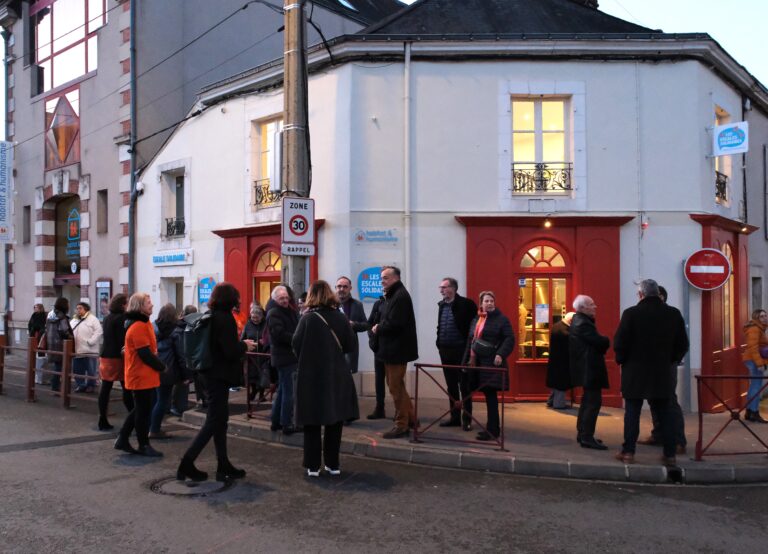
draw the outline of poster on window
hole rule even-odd
[[[109,312],[109,304],[111,296],[112,281],[96,281],[96,310],[98,319],[103,321],[106,316]]]

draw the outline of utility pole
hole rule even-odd
[[[305,0],[284,0],[284,105],[282,142],[281,180],[283,188],[283,196],[305,198],[309,196],[308,114],[308,97],[307,84]],[[283,281],[289,284],[298,295],[307,289],[306,276],[307,258],[303,256],[285,256],[287,263],[283,263]],[[310,221],[309,225],[314,225],[314,221]]]

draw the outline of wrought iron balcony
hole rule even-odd
[[[270,179],[263,179],[254,181],[252,191],[252,205],[257,208],[270,207],[278,204],[280,200],[281,196],[279,191],[274,191],[270,190]]]
[[[169,237],[183,236],[185,233],[185,223],[184,218],[166,218],[166,236]]]
[[[512,192],[518,194],[542,194],[567,192],[572,190],[572,162],[561,162],[557,163],[512,163]]]
[[[724,203],[728,201],[728,176],[720,172],[716,171],[715,189],[715,193],[716,201],[720,203]]]

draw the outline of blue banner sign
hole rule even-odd
[[[199,280],[198,291],[198,303],[200,307],[208,303],[213,289],[217,283],[213,277],[204,277]]]
[[[714,135],[713,156],[727,155],[747,152],[749,148],[749,134],[747,122],[738,122],[731,124],[716,126],[714,130]]]
[[[381,267],[371,267],[364,269],[359,273],[357,283],[360,300],[363,300],[367,298],[378,300],[383,294],[383,290],[381,282]]]

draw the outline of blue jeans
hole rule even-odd
[[[90,385],[93,386],[88,380],[76,377],[82,375],[89,375],[90,358],[76,357],[72,359],[72,372],[75,377],[75,383],[76,389],[83,389]]]
[[[760,397],[759,391],[762,386],[762,379],[750,379],[750,382],[747,395],[748,400],[747,409],[753,411],[759,411]],[[752,360],[743,362],[749,371],[750,376],[763,377],[763,372]]]
[[[276,425],[289,426],[293,424],[294,402],[294,385],[297,368],[297,364],[290,365],[277,368],[279,378],[278,383],[278,387],[272,407],[271,418],[272,423]]]
[[[171,400],[173,385],[162,385],[155,389],[155,400],[151,415],[149,433],[156,433],[160,432],[162,423],[165,415],[169,408]]]

